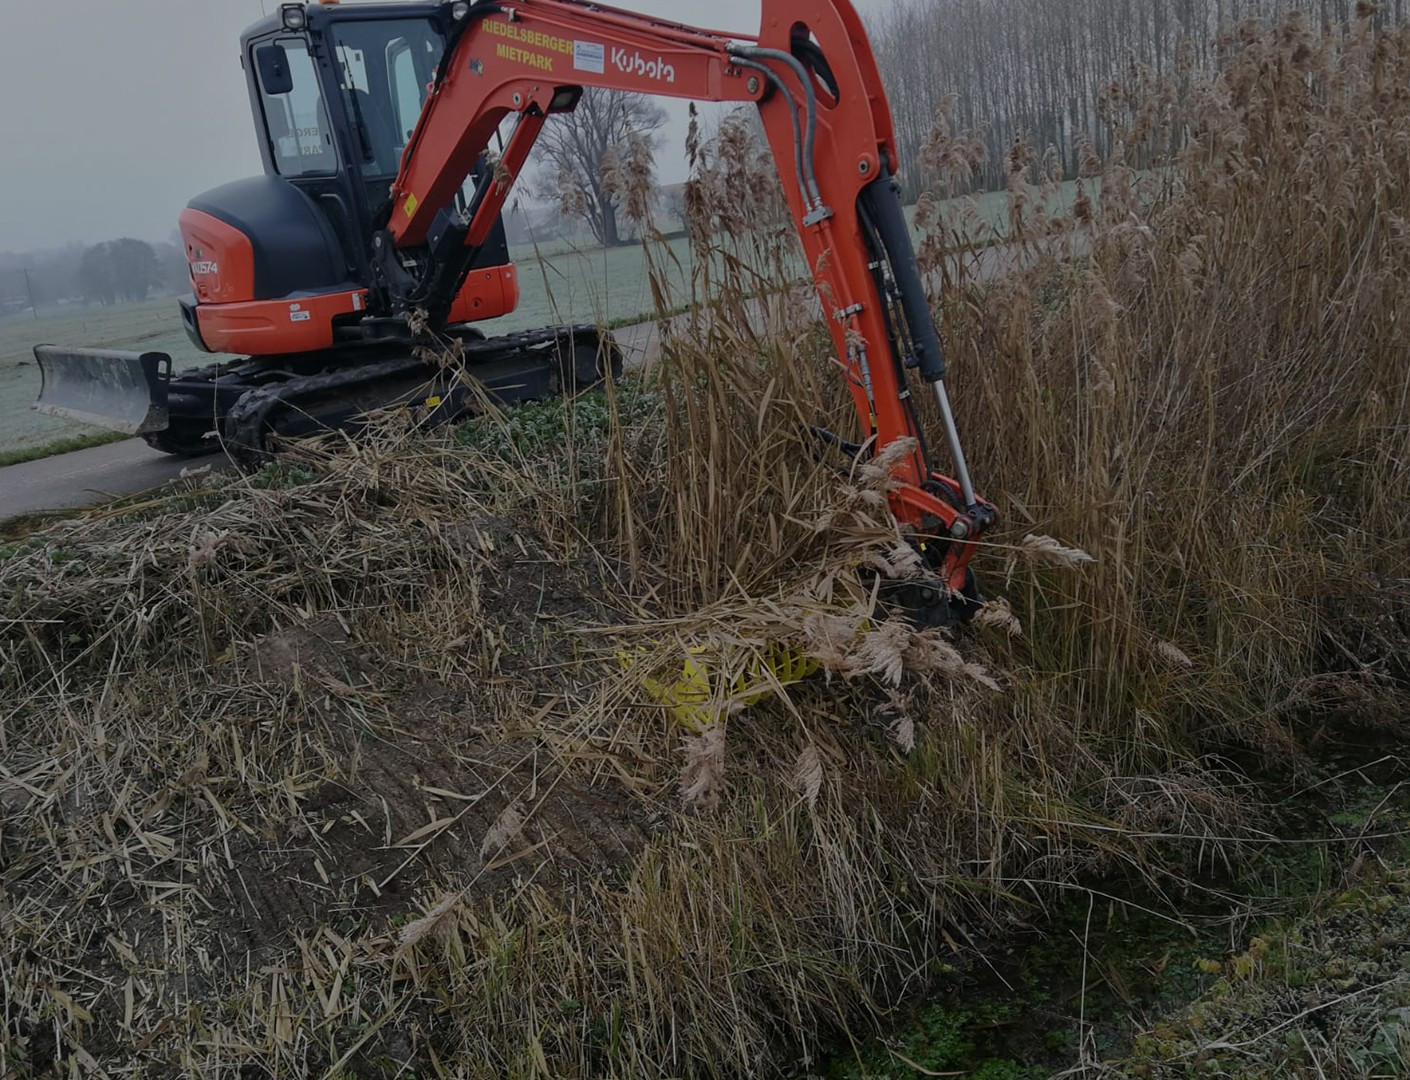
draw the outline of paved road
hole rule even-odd
[[[153,450],[139,439],[133,439],[0,468],[0,519],[49,510],[57,510],[96,504],[114,496],[141,493],[178,477],[183,469],[210,464],[217,468],[233,467],[223,454],[197,459],[177,459]],[[650,322],[613,331],[624,352],[627,369],[643,367],[660,352],[659,324]],[[969,268],[972,279],[987,280],[1017,268],[1035,256],[1035,250],[997,247],[983,251]],[[1068,242],[1070,254],[1083,255],[1087,245],[1080,239]]]

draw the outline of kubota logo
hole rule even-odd
[[[218,275],[219,271],[218,263],[214,261],[204,260],[190,263],[193,275]]]
[[[661,56],[649,61],[638,52],[628,54],[626,50],[620,47],[613,47],[611,54],[612,63],[623,73],[633,74],[673,84],[676,80],[675,68]]]

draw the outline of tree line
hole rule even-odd
[[[1102,159],[1110,152],[1112,135],[1107,119],[1119,81],[1144,73],[1157,77],[1217,69],[1232,34],[1247,19],[1274,19],[1300,9],[1313,24],[1332,29],[1365,14],[1381,26],[1401,22],[1410,11],[1410,0],[1117,0],[896,0],[870,19],[868,28],[896,122],[902,183],[909,202],[928,184],[920,160],[941,103],[952,98],[950,121],[956,129],[976,132],[985,147],[984,163],[972,175],[971,190],[996,190],[1004,187],[1010,148],[1020,138],[1040,156],[1050,151],[1066,177],[1079,174],[1085,146]],[[657,102],[645,96],[588,89],[575,113],[552,117],[535,153],[533,193],[564,221],[581,223],[606,247],[626,240],[621,218],[631,192],[641,186],[667,117]],[[35,258],[0,255],[0,314],[26,304],[30,293],[38,306],[75,298],[103,304],[142,299],[155,290],[183,290],[190,284],[182,248],[125,238]],[[665,218],[681,218],[678,194],[658,197],[657,208]],[[532,235],[531,214],[510,215],[520,240]]]
[[[933,129],[939,105],[952,97],[949,120],[956,130],[973,132],[984,142],[984,161],[971,176],[970,190],[999,190],[1005,185],[1011,147],[1020,139],[1039,157],[1049,158],[1068,179],[1081,173],[1084,151],[1102,160],[1111,152],[1111,111],[1118,107],[1119,83],[1217,69],[1240,25],[1250,19],[1276,19],[1300,9],[1314,26],[1337,28],[1365,14],[1382,27],[1401,21],[1410,10],[1410,0],[1136,0],[897,0],[870,19],[868,28],[896,122],[904,196],[912,202],[929,181],[921,164],[922,149]],[[539,179],[533,194],[557,206],[564,221],[584,221],[599,242],[609,247],[625,239],[619,220],[625,195],[612,185],[632,147],[654,150],[666,116],[655,101],[642,95],[587,90],[576,113],[552,117],[534,157]]]
[[[1007,151],[1021,137],[1039,154],[1054,150],[1066,176],[1078,175],[1083,139],[1103,158],[1112,147],[1103,112],[1114,82],[1144,68],[1155,76],[1178,75],[1186,70],[1217,70],[1228,38],[1247,19],[1274,19],[1300,9],[1315,26],[1334,28],[1358,17],[1358,9],[1383,25],[1403,20],[1410,0],[1388,0],[1376,6],[1363,0],[899,0],[872,19],[869,30],[896,119],[902,175],[908,196],[914,199],[924,181],[919,154],[932,128],[938,104],[954,94],[953,123],[957,129],[977,131],[986,144],[986,162],[973,178],[978,190],[996,190],[1004,186]]]
[[[174,292],[189,289],[189,272],[182,248],[173,242],[152,243],[128,237],[90,245],[76,244],[44,251],[20,253],[0,253],[0,315],[22,313],[33,307],[41,309],[74,302],[106,305],[142,300],[155,293]]]

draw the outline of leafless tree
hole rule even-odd
[[[539,171],[538,197],[557,201],[566,217],[584,219],[601,245],[613,246],[622,242],[620,222],[626,197],[620,185],[611,182],[618,159],[636,149],[633,160],[640,160],[643,143],[648,150],[656,145],[656,133],[666,122],[666,112],[648,96],[587,88],[574,112],[551,117],[536,147]]]
[[[674,184],[658,189],[656,204],[670,228],[684,230],[689,226],[685,184]]]

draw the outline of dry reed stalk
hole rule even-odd
[[[1088,238],[1086,265],[1060,263],[1036,240],[1033,272],[982,283],[976,258],[934,265],[972,464],[1013,525],[1037,555],[1096,559],[1078,568],[1014,561],[1011,598],[1023,635],[995,607],[963,641],[916,633],[880,614],[856,567],[905,574],[877,475],[815,453],[811,424],[848,432],[847,406],[807,306],[754,300],[758,284],[796,272],[745,124],[696,143],[697,300],[725,317],[688,319],[653,384],[539,412],[492,415],[453,438],[392,418],[368,441],[317,448],[250,480],[191,476],[161,500],[113,505],[0,547],[0,976],[7,990],[0,1068],[19,1072],[182,1068],[197,1075],[380,1075],[403,1067],[458,1076],[761,1075],[843,1027],[863,1028],[951,952],[946,933],[1015,918],[1014,892],[1043,899],[1078,874],[1127,873],[1162,880],[1249,855],[1261,841],[1256,792],[1206,755],[1235,743],[1296,762],[1295,718],[1375,708],[1378,724],[1403,723],[1410,554],[1410,383],[1399,329],[1410,319],[1410,232],[1403,219],[1410,155],[1410,38],[1309,38],[1293,23],[1278,34],[1246,33],[1223,76],[1182,86],[1144,74],[1104,107],[1126,130],[1125,150],[1101,170],[1099,198],[1059,232]],[[660,676],[701,647],[720,671],[721,724],[697,743],[689,789],[717,803],[711,814],[681,814],[682,730],[620,662],[622,647],[643,648]],[[733,679],[783,649],[804,651],[824,669],[743,706]],[[1026,209],[1028,174],[1015,169],[1015,217],[1048,230]],[[982,553],[984,579],[997,581],[1014,544]],[[954,222],[940,220],[926,251],[943,254]]]

